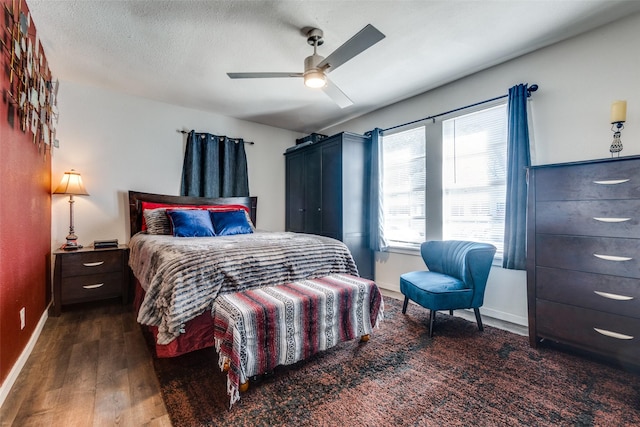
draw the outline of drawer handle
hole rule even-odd
[[[600,217],[593,217],[594,220],[602,222],[611,223],[615,223],[628,221],[632,218],[618,218]]]
[[[609,255],[593,254],[596,257],[604,260],[620,262],[621,261],[628,261],[634,259],[630,257],[613,256]]]
[[[603,335],[614,338],[624,340],[630,340],[635,338],[632,336],[619,333],[601,329],[597,328],[592,328],[597,332]]]
[[[99,284],[87,285],[83,285],[83,288],[86,289],[94,289],[102,287],[105,284],[103,283],[97,283]]]
[[[633,300],[635,298],[631,296],[627,296],[616,294],[598,291],[594,291],[594,293],[602,297],[614,300],[623,301]]]
[[[94,267],[99,266],[105,263],[103,262],[105,261],[99,261],[97,262],[83,263],[84,266],[89,267]]]
[[[624,183],[629,181],[631,179],[620,179],[618,180],[607,180],[593,181],[593,183],[601,185],[614,185]]]

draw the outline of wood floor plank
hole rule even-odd
[[[145,425],[150,422],[167,414],[160,392],[159,383],[155,374],[150,354],[140,330],[135,330],[125,334],[125,345],[128,356],[129,370],[129,376],[131,391],[131,402],[133,411],[134,419],[140,425]]]
[[[146,427],[171,427],[172,425],[170,418],[168,414],[166,414],[158,418],[153,419],[148,423],[143,425]]]
[[[126,367],[120,370],[112,372],[104,376],[98,384],[96,391],[94,410],[93,425],[98,426],[123,426],[134,425],[130,409],[131,405],[128,371]]]
[[[56,321],[50,324],[46,324],[34,348],[21,373],[13,386],[9,395],[0,412],[3,426],[18,425],[28,425],[32,416],[42,418],[42,414],[46,413],[57,405],[57,398],[63,377],[66,372],[64,353],[60,358],[50,358],[50,354],[42,349],[50,349],[55,351],[55,347],[50,345],[50,341],[55,341],[61,328],[57,328]],[[59,383],[56,387],[56,378],[60,379]],[[24,408],[29,408],[25,412]]]
[[[171,425],[161,394],[150,353],[130,307],[123,306],[116,302],[66,308],[60,317],[48,319],[28,360],[0,410],[0,427],[44,426],[133,426],[167,427]]]

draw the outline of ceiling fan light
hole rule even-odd
[[[318,70],[312,70],[304,73],[304,82],[305,86],[312,88],[323,88],[326,84],[326,78],[323,72]]]

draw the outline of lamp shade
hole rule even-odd
[[[54,194],[81,195],[89,195],[84,186],[83,182],[79,173],[72,169],[69,171],[65,172],[59,185],[55,190]]]

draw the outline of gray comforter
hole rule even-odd
[[[180,238],[170,236],[139,233],[131,238],[129,264],[134,274],[147,294],[139,311],[137,319],[139,323],[158,327],[157,343],[166,345],[183,332],[185,323],[211,308],[216,297],[220,292],[232,292],[255,287],[281,284],[303,279],[321,277],[336,273],[358,274],[356,265],[347,247],[341,241],[321,236],[283,232],[257,232],[252,234],[214,237]]]

